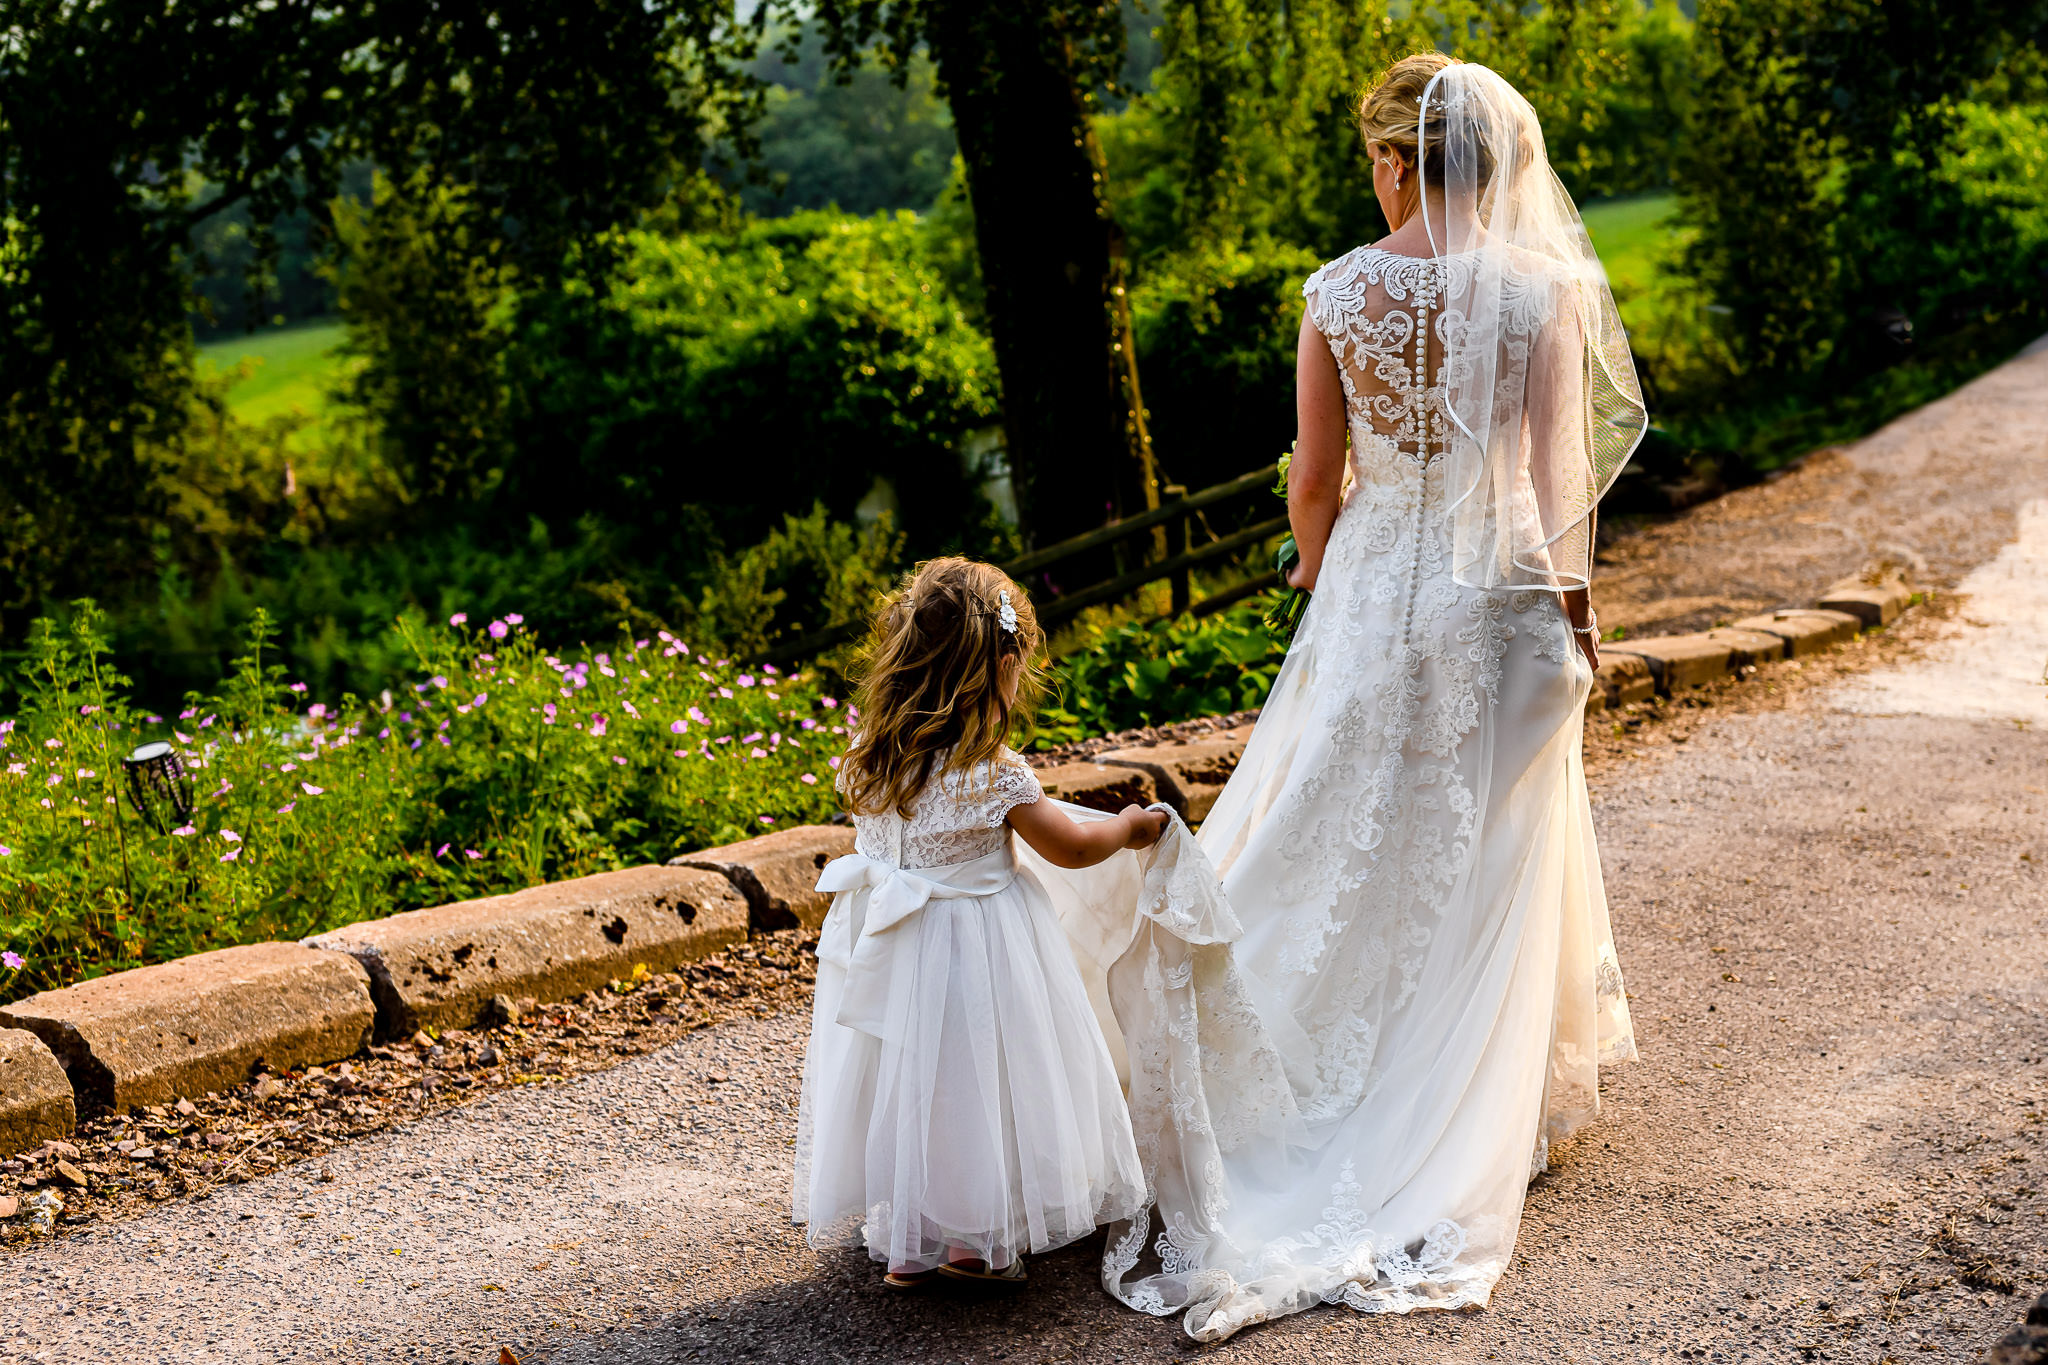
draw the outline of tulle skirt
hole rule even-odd
[[[1007,887],[983,897],[932,900],[894,932],[914,936],[891,957],[887,1025],[879,1036],[837,1023],[864,888],[839,893],[824,926],[799,1121],[792,1213],[814,1248],[860,1246],[892,1267],[924,1269],[969,1254],[1000,1269],[1025,1252],[1043,1252],[1091,1234],[1102,1223],[1129,1218],[1147,1204],[1145,1182],[1118,1078],[1067,941],[1042,885],[1026,868]]]

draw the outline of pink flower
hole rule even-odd
[[[183,837],[191,836],[196,833],[196,827],[190,823],[176,828],[171,832],[174,836]]]
[[[279,815],[291,813],[294,809],[297,802],[289,802],[275,809]]]
[[[301,783],[302,791],[309,796],[316,796],[324,794],[324,788],[302,781]]]
[[[557,711],[556,705],[552,702],[546,702],[542,708],[544,723],[551,725],[555,723]]]
[[[444,675],[436,675],[430,679],[432,685],[438,689],[445,689],[448,685],[448,678]]]
[[[511,625],[516,626],[523,622],[523,616],[518,613],[507,613],[504,618],[507,623]]]
[[[308,706],[307,711],[309,717],[317,719],[325,715],[327,709],[324,704],[315,703]]]
[[[510,628],[503,620],[492,620],[487,627],[487,632],[493,640],[503,640],[509,634]]]
[[[700,708],[694,706],[689,709],[688,714],[689,718],[699,724],[708,724],[708,717],[702,712]]]
[[[670,729],[672,733],[681,735],[686,732],[687,728],[686,722],[682,720],[677,720],[671,723]]]
[[[837,701],[831,697],[824,697],[820,699],[822,705],[828,708],[832,708],[838,705]]]
[[[12,847],[0,845],[0,857],[11,857],[13,853]]]
[[[734,693],[729,688],[721,687],[717,689],[719,696],[726,699],[730,699],[734,697]]]
[[[445,842],[434,852],[434,857],[438,859],[447,853],[451,845]]]
[[[480,860],[485,856],[482,852],[472,849],[464,849],[465,857],[471,860]]]
[[[298,694],[304,694],[309,690],[306,684],[302,682],[295,682],[289,686],[288,690]],[[188,718],[194,714],[193,710],[182,713],[182,718]]]
[[[239,847],[231,848],[217,860],[224,863],[237,861],[241,850]]]
[[[475,707],[481,707],[488,701],[488,694],[480,692],[470,701],[470,706]]]
[[[605,735],[607,727],[606,718],[600,714],[593,714],[590,734],[594,737],[601,737]]]
[[[623,766],[627,764],[627,760],[624,756],[613,755],[612,760],[615,764]]]
[[[7,969],[19,971],[25,964],[25,958],[10,949],[0,953],[0,965],[4,965]]]
[[[452,627],[459,627],[465,624],[468,618],[466,612],[458,612],[451,615],[449,619],[449,625]]]
[[[841,761],[841,756],[834,756],[829,759],[829,766],[836,770],[840,767]]]
[[[759,817],[759,822],[764,825],[772,826],[776,823],[775,818],[764,815]]]
[[[285,772],[296,770],[299,766],[296,762],[288,761],[280,765],[280,771]]]
[[[808,772],[801,775],[799,780],[806,785],[816,785],[818,779],[816,775]]]
[[[773,676],[777,674],[777,669],[772,665],[765,665],[762,672],[767,675]]]
[[[742,673],[735,678],[736,684],[742,688],[751,688],[755,682],[753,675]]]
[[[224,829],[220,831],[220,837],[226,842],[233,843],[237,843],[241,842],[241,837],[238,832],[228,829]]]
[[[750,744],[756,743],[764,737],[762,732],[757,732],[741,737],[740,742]]]
[[[640,718],[640,714],[633,705],[630,700],[621,698],[621,703],[624,710],[631,716],[635,718]]]
[[[189,708],[179,713],[179,719],[184,720],[191,719],[197,715],[196,708]],[[304,691],[304,684],[295,684],[292,690],[299,691]]]
[[[754,747],[751,751],[750,756],[751,759],[760,759],[768,756],[767,751],[758,747]]]

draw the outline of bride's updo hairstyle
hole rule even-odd
[[[1044,638],[1025,592],[993,565],[948,556],[918,565],[877,612],[857,669],[857,729],[844,760],[838,785],[852,813],[874,816],[892,810],[905,815],[926,785],[946,771],[967,769],[1000,756],[1017,715],[1026,714],[1043,687],[1039,664]],[[1003,674],[1013,666],[1020,674],[1015,708],[1003,696]]]
[[[1440,51],[1413,54],[1394,63],[1362,99],[1358,114],[1358,128],[1365,142],[1380,142],[1392,148],[1410,170],[1416,167],[1418,159],[1420,99],[1432,78],[1454,62]],[[1442,130],[1440,125],[1431,127],[1430,159],[1424,170],[1430,183],[1443,183]]]

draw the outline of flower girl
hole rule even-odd
[[[1013,856],[1012,831],[1052,867],[1084,868],[1155,841],[1169,823],[1165,812],[1130,806],[1117,817],[1079,824],[1045,800],[1034,774],[1004,744],[1020,701],[1034,691],[1041,634],[1023,590],[987,565],[951,557],[923,564],[877,615],[858,698],[858,728],[837,785],[854,817],[858,852],[827,866],[818,889],[837,893],[821,933],[812,1031],[804,1070],[792,1205],[814,1248],[865,1245],[893,1289],[919,1288],[940,1277],[1011,1284],[1024,1280],[1021,1255],[1054,1249],[1146,1207],[1146,1186],[1118,1078],[1067,940],[1041,882]]]

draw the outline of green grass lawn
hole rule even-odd
[[[326,319],[234,337],[199,347],[202,374],[217,374],[245,361],[251,362],[251,374],[233,384],[229,392],[230,407],[238,417],[254,423],[297,410],[314,420],[297,438],[300,446],[316,441],[327,404],[327,394],[342,362],[334,352],[342,339],[343,327],[338,320]]]
[[[1599,202],[1583,209],[1583,218],[1612,282],[1620,289],[1646,290],[1652,282],[1652,269],[1658,248],[1676,239],[1676,226],[1668,221],[1675,207],[1674,197],[1666,193]]]

